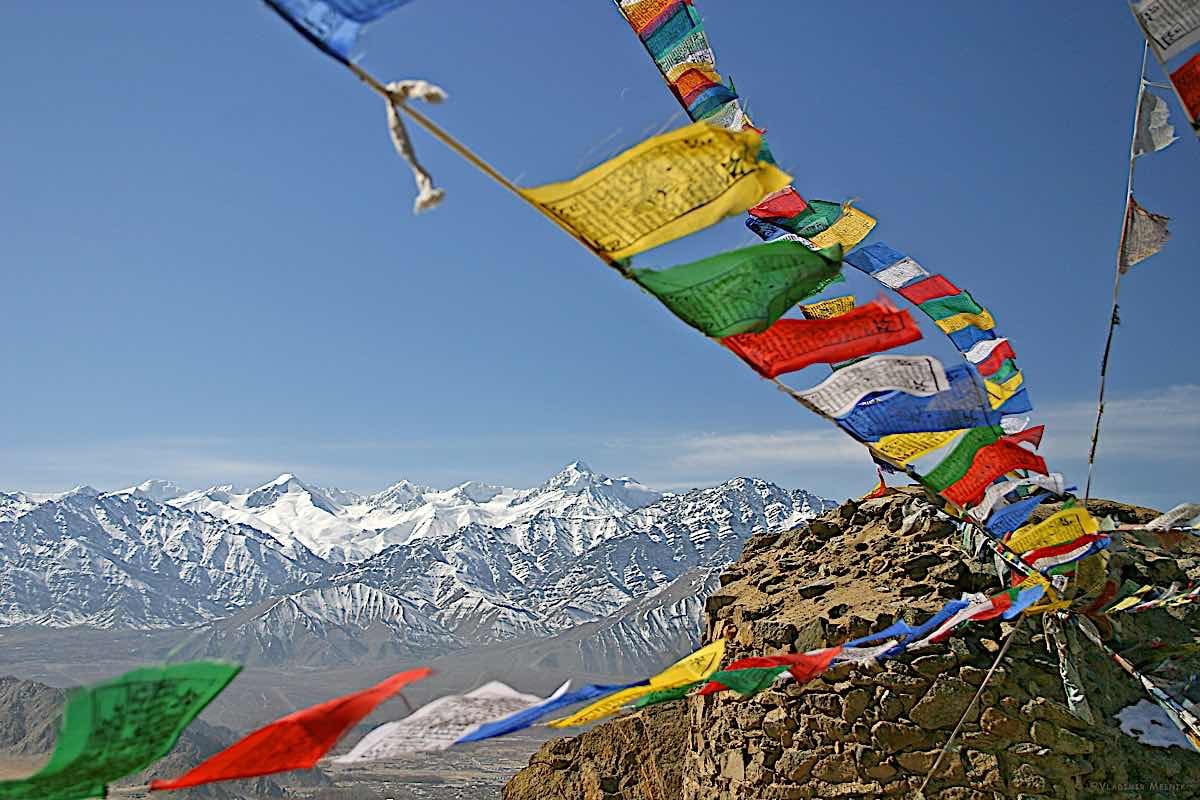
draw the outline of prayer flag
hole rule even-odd
[[[1187,527],[1189,522],[1200,514],[1200,504],[1194,503],[1183,503],[1176,506],[1145,524],[1145,528],[1151,530],[1168,530],[1175,527]]]
[[[223,751],[219,752],[185,774],[172,780],[155,780],[149,785],[152,790],[178,789],[220,781],[254,777],[292,770],[312,768],[337,742],[345,732],[357,724],[380,704],[391,698],[405,686],[428,676],[432,671],[426,667],[394,674],[386,680],[367,689],[294,712],[253,732]]]
[[[962,291],[942,275],[931,275],[933,276],[905,284],[898,288],[898,293],[909,301],[919,306],[924,303],[940,298],[950,297],[958,294]]]
[[[941,448],[964,432],[961,428],[947,431],[905,433],[888,435],[881,438],[875,446],[876,450],[895,463],[905,465],[928,453]]]
[[[984,383],[988,396],[991,409],[999,409],[1019,391],[1023,384],[1023,376],[1018,372],[1007,377],[1003,381],[991,380],[985,380]],[[1014,410],[1008,413],[1019,413]]]
[[[350,53],[363,26],[412,0],[264,0],[272,9],[317,47],[339,61],[348,63]]]
[[[1009,435],[1010,440],[1020,443],[1027,443],[1032,445],[1035,449],[1039,447],[1044,434],[1045,429],[1045,425],[1037,425]]]
[[[984,313],[984,309],[976,303],[969,292],[962,291],[954,295],[930,299],[918,305],[933,320],[943,320],[956,314],[969,314],[978,315]]]
[[[619,685],[586,685],[574,691],[565,691],[569,686],[569,681],[553,695],[537,705],[516,712],[498,720],[481,724],[474,730],[460,737],[454,744],[459,744],[483,740],[508,734],[531,726],[541,718],[561,708],[591,700],[645,683],[641,682]]]
[[[980,500],[986,489],[994,480],[1016,469],[1031,470],[1043,475],[1048,472],[1044,459],[1006,438],[1002,438],[976,452],[970,468],[964,477],[940,492],[943,497],[962,508],[967,508]]]
[[[1018,530],[1007,540],[1008,548],[1018,553],[1022,553],[1071,541],[1081,536],[1099,532],[1099,523],[1082,507],[1075,506],[1063,509],[1039,523]]]
[[[1007,407],[989,410],[985,390],[972,367],[962,364],[944,370],[948,384],[947,390],[931,396],[914,396],[898,392],[889,393],[863,400],[848,414],[838,421],[840,426],[861,441],[876,441],[889,434],[916,433],[946,431],[1000,424],[1003,414],[1010,413]]]
[[[691,692],[703,685],[704,681],[698,681],[669,689],[655,690],[640,698],[633,704],[635,708],[642,708],[684,698]]]
[[[1038,583],[1020,590],[1017,597],[1003,613],[1001,617],[1005,620],[1014,619],[1041,599],[1045,593],[1045,584]]]
[[[976,368],[981,375],[987,377],[993,377],[1005,362],[1015,360],[1015,354],[1007,338],[989,340],[976,344],[966,355],[967,359],[975,364]],[[987,353],[977,360],[971,354],[979,355],[983,353]]]
[[[795,392],[797,396],[830,418],[837,418],[849,415],[861,399],[875,392],[898,391],[917,396],[932,396],[949,388],[946,371],[938,360],[930,356],[876,355],[841,369],[810,390]]]
[[[745,333],[725,338],[722,343],[744,360],[761,375],[770,378],[817,363],[832,363],[868,355],[919,340],[922,335],[907,311],[901,311],[885,301],[875,301],[831,319],[818,320],[800,319],[779,319],[762,333]]]
[[[764,195],[788,185],[790,177],[758,157],[762,138],[756,131],[732,131],[698,122],[667,134],[654,137],[572,180],[523,190],[523,195],[553,214],[592,247],[612,259],[623,259],[702,229],[754,205]]]
[[[854,207],[846,207],[843,214],[825,230],[810,237],[816,246],[822,248],[839,245],[845,250],[850,250],[859,244],[871,231],[877,223],[876,219]]]
[[[1200,41],[1200,3],[1195,0],[1135,0],[1129,4],[1147,40],[1163,62],[1172,59]]]
[[[1025,560],[1035,569],[1044,572],[1069,565],[1108,546],[1110,539],[1106,534],[1094,533],[1082,536],[1073,541],[1037,549],[1025,554]]]
[[[1137,127],[1134,142],[1134,157],[1159,151],[1167,147],[1177,139],[1169,118],[1169,108],[1162,98],[1143,87],[1139,101],[1137,116]]]
[[[657,690],[670,689],[705,680],[717,670],[724,653],[725,639],[718,640],[692,653],[653,677],[645,684],[626,689],[607,696],[567,717],[549,721],[548,726],[557,728],[578,726],[617,712],[623,706]]]
[[[976,519],[981,521],[988,518],[993,508],[997,506],[1003,507],[1008,504],[1004,501],[1004,496],[1023,488],[1030,487],[1037,487],[1045,489],[1055,495],[1062,495],[1064,490],[1063,476],[1058,472],[1047,476],[1032,475],[1028,477],[1001,482],[988,487],[981,502],[972,507],[971,512]]]
[[[938,613],[916,628],[912,627],[903,619],[898,620],[888,627],[875,633],[849,641],[845,645],[846,649],[857,648],[866,644],[884,639],[900,637],[899,647],[901,651],[908,643],[921,638],[931,631],[939,627],[946,621],[968,606],[968,600],[949,600]],[[900,651],[892,649],[888,651],[889,656]]]
[[[842,213],[842,204],[829,201],[817,200],[807,200],[805,209],[795,215],[764,218],[751,216],[746,219],[746,225],[763,239],[770,239],[783,233],[791,233],[805,237],[812,237],[826,230],[839,219]]]
[[[726,690],[733,690],[743,697],[750,697],[771,686],[780,675],[787,671],[787,666],[750,667],[733,670],[722,670],[715,673],[710,680],[696,693],[702,697]]]
[[[1050,495],[1040,492],[1036,492],[995,512],[989,517],[985,526],[990,534],[998,538],[1002,539],[1023,525],[1030,518],[1040,505],[1050,499]]]
[[[789,186],[767,196],[757,204],[749,209],[748,213],[753,217],[767,220],[780,217],[794,217],[804,212],[809,207],[807,202],[793,187]]]
[[[868,275],[873,275],[894,264],[906,258],[906,255],[882,242],[877,242],[856,251],[853,255],[847,255],[846,262]]]
[[[1005,433],[997,424],[969,429],[949,453],[928,473],[921,478],[922,482],[936,492],[940,492],[959,480],[966,474],[971,467],[973,459],[980,449],[997,441]]]
[[[1170,78],[1193,121],[1193,127],[1197,128],[1200,124],[1196,121],[1200,119],[1200,54],[1197,54],[1171,73]]]
[[[1121,244],[1120,271],[1123,275],[1131,267],[1160,251],[1170,237],[1168,226],[1169,218],[1146,210],[1138,204],[1134,198],[1130,196],[1127,210],[1124,235]]]
[[[634,279],[683,321],[710,336],[724,337],[747,332],[765,330],[799,301],[817,293],[840,278],[840,250],[833,248],[815,252],[802,244],[790,241],[776,241],[744,248],[662,270],[633,269]]]
[[[855,308],[855,297],[850,295],[826,299],[812,304],[802,304],[798,306],[806,319],[830,319],[847,313]]]
[[[478,725],[499,719],[544,702],[543,698],[517,692],[501,682],[492,681],[464,695],[448,695],[432,701],[401,720],[388,722],[373,729],[346,754],[334,759],[334,763],[349,764],[388,759],[415,752],[445,750]]]
[[[950,334],[955,333],[969,327],[973,327],[983,331],[991,331],[995,326],[995,322],[988,310],[984,309],[977,313],[967,312],[953,314],[949,316],[935,320],[935,324],[945,333]]]
[[[196,661],[133,670],[115,679],[73,690],[69,695],[54,752],[48,763],[32,776],[24,779],[0,782],[0,798],[7,800],[70,800],[105,796],[107,784],[146,768],[171,752],[183,730],[225,687],[241,669],[238,665],[209,661]]]
[[[914,649],[919,649],[934,643],[939,643],[946,640],[957,625],[993,608],[992,600],[985,595],[977,593],[963,595],[964,604],[958,611],[943,622],[926,637],[910,645]]]

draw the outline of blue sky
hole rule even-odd
[[[441,209],[413,217],[411,176],[390,148],[382,103],[253,0],[195,4],[18,4],[6,10],[5,112],[0,119],[0,267],[2,271],[0,487],[46,490],[87,482],[105,488],[156,475],[191,485],[261,482],[286,469],[315,482],[372,490],[402,477],[442,485],[473,478],[531,485],[574,458],[660,486],[698,485],[745,473],[842,497],[868,490],[874,474],[863,450],[795,405],[588,256],[575,243],[419,131],[413,134],[421,157],[449,195]],[[1074,2],[807,4],[744,0],[700,0],[722,73],[731,75],[803,195],[836,200],[852,197],[881,220],[873,240],[884,240],[969,289],[992,310],[1017,350],[1055,468],[1082,483],[1123,193],[1140,39],[1123,3]],[[382,79],[429,78],[450,91],[450,101],[429,113],[526,186],[569,177],[683,117],[635,38],[607,1],[471,4],[448,16],[444,4],[419,0],[372,26],[361,45],[362,63]],[[1194,326],[1200,215],[1194,189],[1200,150],[1171,99],[1181,142],[1139,163],[1137,193],[1142,205],[1174,218],[1167,251],[1137,267],[1125,281],[1098,478],[1099,493],[1165,506],[1194,497],[1200,441]],[[752,240],[737,219],[638,259],[662,267]],[[824,374],[816,368],[789,377],[794,386],[815,384]],[[954,355],[931,327],[927,352]],[[864,299],[877,289],[851,279]]]

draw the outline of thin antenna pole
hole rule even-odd
[[[1089,449],[1087,478],[1085,486],[1084,506],[1086,510],[1093,478],[1095,458],[1103,413],[1107,371],[1115,329],[1119,322],[1119,308],[1118,304],[1123,251],[1128,230],[1133,191],[1136,160],[1135,149],[1140,119],[1141,100],[1145,90],[1146,72],[1149,44],[1144,42],[1130,146],[1125,203],[1123,213],[1122,230],[1117,247],[1111,310],[1101,364],[1096,418]]]

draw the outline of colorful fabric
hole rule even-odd
[[[1124,234],[1122,238],[1119,267],[1122,274],[1126,273],[1128,269],[1160,251],[1172,235],[1168,229],[1169,217],[1153,213],[1140,206],[1134,198],[1130,196],[1127,209]]]
[[[898,293],[911,303],[918,305],[940,298],[950,297],[958,294],[962,291],[942,275],[933,275],[898,287]]]
[[[817,247],[822,248],[839,245],[845,250],[850,250],[859,244],[871,231],[877,225],[877,219],[854,207],[847,207],[842,215],[826,229],[812,236],[811,240]]]
[[[980,449],[995,442],[1005,434],[998,424],[970,429],[958,441],[950,452],[929,472],[921,478],[922,483],[939,493],[964,477],[970,469],[974,458]]]
[[[827,299],[810,304],[802,304],[798,307],[806,319],[815,320],[831,319],[849,312],[855,308],[855,296],[847,295]]]
[[[266,4],[312,43],[332,57],[344,63],[349,61],[350,52],[365,24],[412,0],[265,0]]]
[[[1044,475],[1048,471],[1044,459],[1006,438],[1002,438],[976,452],[970,468],[964,477],[940,492],[941,496],[964,509],[980,501],[987,487],[995,480],[1016,469],[1030,470]]]
[[[1171,60],[1196,44],[1200,43],[1200,4],[1194,0],[1132,0],[1130,6],[1150,46],[1154,48],[1161,61]]]
[[[69,694],[54,751],[48,763],[30,778],[0,782],[0,798],[7,800],[70,800],[106,796],[107,784],[145,769],[171,752],[183,730],[228,684],[241,669],[238,665],[209,661],[196,661],[134,670],[114,679],[74,690]]]
[[[428,676],[433,670],[422,668],[398,673],[370,688],[297,711],[255,731],[228,748],[211,757],[180,777],[170,780],[155,780],[149,785],[152,790],[178,789],[220,781],[260,776],[284,771],[311,768],[333,747],[345,732],[357,724],[380,704],[391,698],[405,686]]]
[[[995,338],[982,341],[965,351],[964,355],[969,362],[973,363],[982,375],[992,375],[1004,360],[1015,359],[1015,354],[1007,338]]]
[[[839,370],[810,390],[793,393],[798,399],[830,418],[846,417],[854,410],[858,402],[871,393],[897,391],[916,396],[933,396],[948,389],[947,372],[938,360],[930,356],[876,355]]]
[[[501,736],[530,727],[539,720],[558,710],[578,703],[590,701],[623,690],[643,685],[643,682],[614,685],[600,685],[590,684],[573,691],[567,691],[569,682],[544,701],[533,706],[520,710],[494,721],[486,722],[460,737],[454,744],[459,744],[484,740]]]
[[[749,209],[748,213],[753,217],[766,220],[782,217],[789,218],[799,215],[809,208],[808,203],[793,187],[789,186],[767,196],[757,204]]]
[[[991,331],[995,326],[995,321],[986,309],[976,313],[966,312],[953,314],[949,316],[935,320],[935,324],[945,333],[950,334],[955,333],[969,327],[973,327],[983,331]]]
[[[1193,120],[1200,120],[1200,54],[1197,54],[1171,73],[1170,78]]]
[[[968,606],[968,600],[950,600],[933,616],[917,627],[910,626],[905,620],[901,619],[884,629],[849,641],[844,644],[846,649],[858,648],[873,642],[894,638],[898,643],[895,647],[903,648],[908,643],[922,638]],[[894,649],[889,649],[888,655],[894,654]]]
[[[1000,424],[1001,418],[1010,411],[1006,408],[988,410],[985,389],[972,367],[964,364],[945,369],[948,386],[945,391],[929,396],[915,396],[898,393],[890,393],[863,400],[848,414],[838,421],[840,426],[860,441],[876,441],[887,435],[897,434],[946,431]]]
[[[1039,523],[1017,530],[1007,541],[1008,548],[1015,552],[1022,553],[1075,540],[1081,536],[1099,532],[1099,523],[1082,507],[1075,506],[1061,510]]]
[[[1108,546],[1110,539],[1107,535],[1095,533],[1082,536],[1075,540],[1030,551],[1024,555],[1024,560],[1037,570],[1043,572],[1071,564]]]
[[[524,197],[546,209],[590,246],[612,259],[623,259],[710,226],[726,216],[744,211],[759,201],[763,195],[787,186],[790,177],[758,157],[762,137],[754,131],[734,132],[700,122],[648,140],[573,180],[522,190]]]
[[[705,681],[697,681],[692,683],[668,689],[655,690],[640,698],[633,704],[636,709],[682,699],[703,685]]]
[[[901,311],[885,301],[874,301],[864,306],[827,320],[780,319],[762,333],[747,333],[726,337],[722,342],[761,375],[771,378],[818,363],[833,363],[876,353],[919,340],[921,333],[907,311]]]
[[[981,521],[987,519],[995,506],[1003,507],[1009,504],[1004,500],[1005,496],[1016,491],[1032,487],[1045,489],[1054,495],[1062,495],[1064,491],[1064,482],[1063,477],[1059,472],[1046,476],[1032,475],[1026,478],[1014,479],[998,483],[988,487],[981,502],[972,507],[971,512],[975,519]]]
[[[1037,425],[1015,433],[1009,434],[1009,438],[1013,441],[1021,443],[1031,444],[1035,449],[1039,447],[1045,431],[1045,425]]]
[[[725,640],[720,639],[690,654],[650,679],[644,684],[622,690],[606,696],[594,703],[566,717],[550,721],[547,725],[557,728],[578,726],[615,713],[623,706],[657,690],[671,689],[708,679],[718,668],[724,653]]]
[[[948,431],[894,434],[882,437],[873,448],[894,463],[905,465],[932,451],[939,449],[964,432],[961,428]]]
[[[1004,507],[996,511],[988,518],[985,526],[991,535],[998,538],[1003,538],[1026,522],[1039,505],[1050,499],[1050,495],[1039,492]]]
[[[1023,376],[1019,372],[1009,375],[1002,380],[985,379],[984,385],[988,395],[990,405],[994,409],[998,409],[1005,404],[1018,393],[1023,385]],[[1011,411],[1007,413],[1019,413]]]
[[[787,672],[800,684],[806,683],[825,672],[834,659],[843,650],[840,646],[805,653],[746,658],[734,661],[723,670],[716,672],[698,694],[703,696],[727,689],[732,689],[744,697],[751,696],[770,686],[781,673]]]
[[[682,320],[709,336],[722,337],[766,330],[799,301],[818,293],[840,278],[840,252],[835,248],[815,252],[796,242],[778,241],[747,247],[663,270],[633,269],[633,278]]]
[[[932,320],[943,320],[957,314],[971,314],[978,315],[983,313],[984,309],[978,305],[969,292],[961,291],[957,294],[945,297],[940,297],[922,302],[919,306]]]

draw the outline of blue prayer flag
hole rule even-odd
[[[1026,522],[1038,506],[1049,497],[1049,493],[1039,492],[1005,507],[997,510],[990,515],[985,526],[989,533],[996,538],[1001,538],[1015,530]]]
[[[479,741],[511,733],[531,726],[541,718],[563,707],[595,699],[617,691],[645,684],[645,680],[622,685],[586,685],[574,691],[550,698],[536,705],[511,714],[506,717],[483,724],[458,739],[455,744]]]
[[[346,63],[359,34],[364,25],[412,0],[264,0],[268,5],[315,45],[332,57]]]

